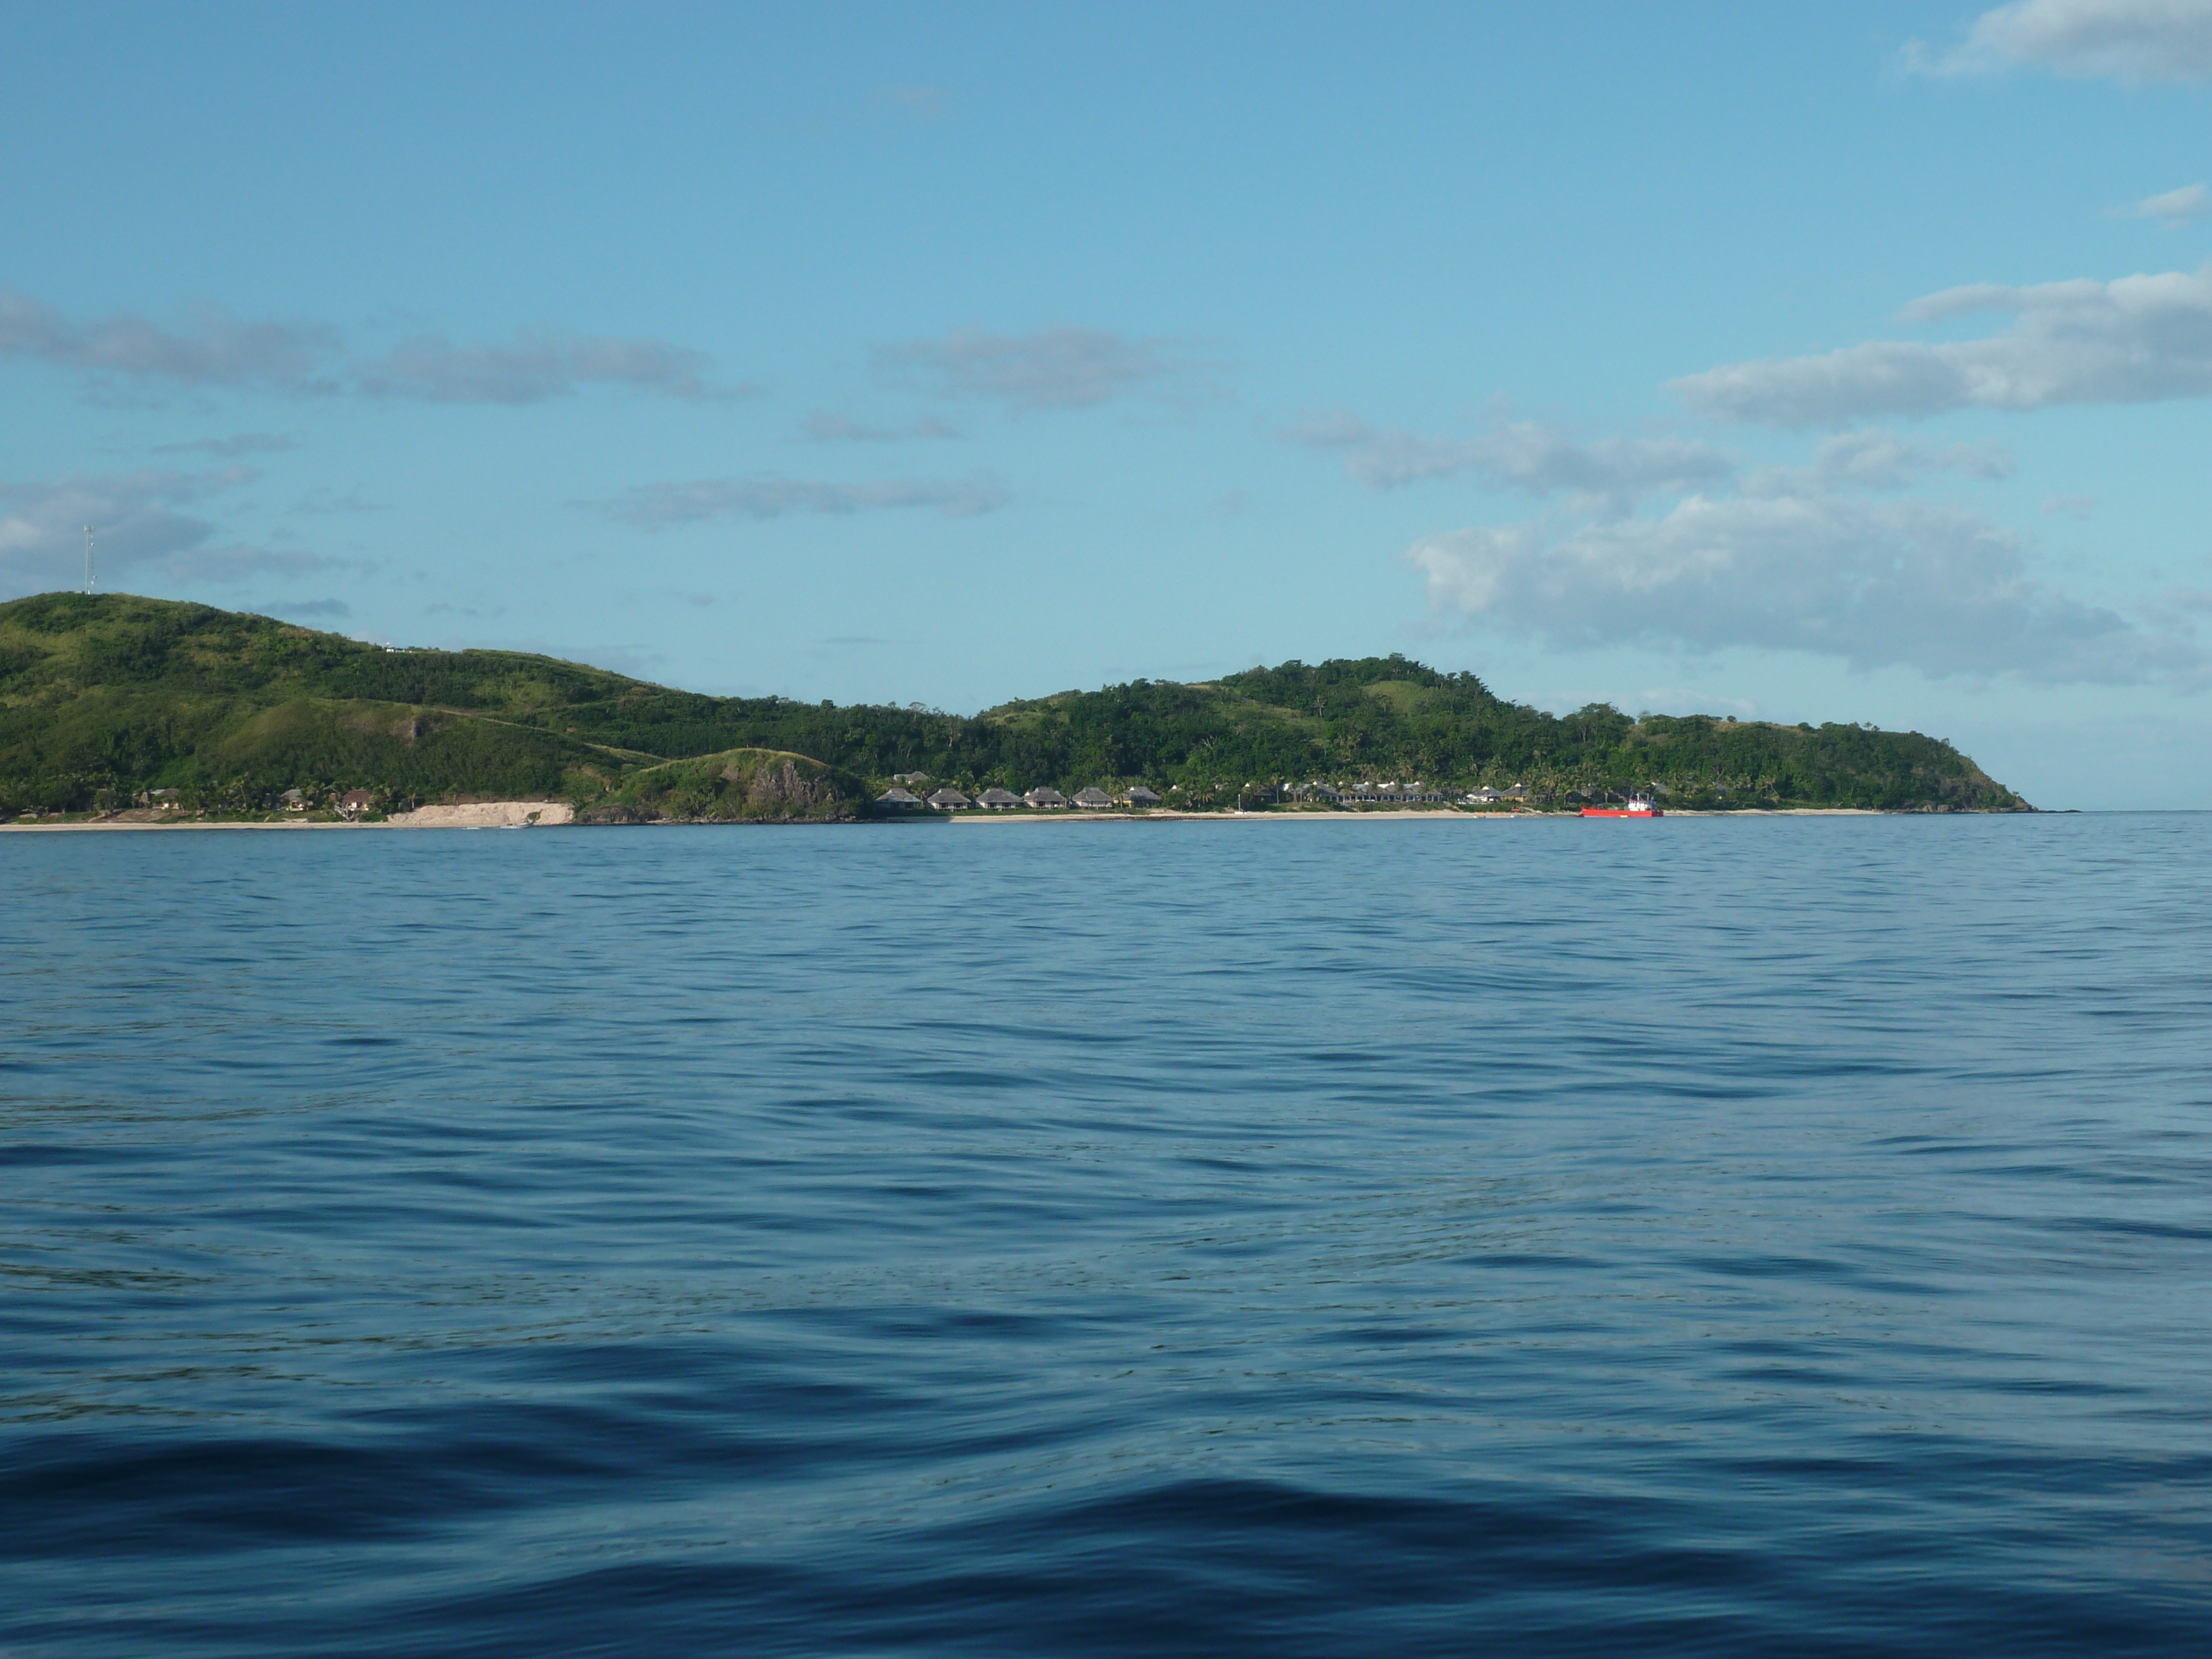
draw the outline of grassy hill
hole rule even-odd
[[[290,787],[325,799],[345,789],[368,788],[386,805],[466,797],[623,802],[635,817],[690,815],[650,775],[665,755],[629,750],[564,725],[558,713],[572,704],[613,706],[656,690],[619,675],[520,653],[393,651],[261,617],[131,596],[63,593],[0,605],[0,811],[67,810],[126,804],[145,789],[179,788],[189,810],[254,814]],[[837,775],[808,792],[758,793],[745,817],[853,817],[866,810],[860,781]]]
[[[568,799],[596,818],[798,819],[859,816],[892,773],[920,770],[968,790],[1148,783],[1179,805],[1229,807],[1281,783],[1417,779],[1451,788],[1524,782],[1538,801],[1660,785],[1676,805],[1793,805],[2021,811],[2026,805],[1945,742],[1912,733],[1654,716],[1638,720],[1602,705],[1560,718],[1496,697],[1472,674],[1443,674],[1399,656],[1255,669],[1204,684],[1145,682],[1009,703],[970,717],[909,708],[702,696],[542,656],[495,651],[393,651],[263,617],[125,595],[60,593],[0,604],[0,811],[93,809],[168,787],[192,810],[257,812],[282,789],[369,789],[391,804],[468,796]]]

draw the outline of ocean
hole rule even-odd
[[[2202,1649],[2212,1622],[2212,814],[1618,820],[965,824],[799,829],[6,835],[0,849],[0,1652],[33,1656],[861,1655],[2165,1655]]]

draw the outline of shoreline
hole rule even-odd
[[[183,830],[302,830],[540,828],[569,826],[574,818],[574,808],[565,801],[512,800],[427,805],[370,823],[352,821],[159,819],[148,817],[57,823],[17,822],[0,825],[0,833],[72,830],[126,831],[165,831]]]
[[[585,826],[574,823],[574,809],[566,803],[516,801],[425,807],[380,822],[222,821],[99,821],[0,823],[0,834],[176,832],[195,830],[291,832],[450,829],[793,827],[771,825],[704,825],[675,821],[623,826]],[[1579,812],[1527,811],[1509,812],[1462,811],[1450,809],[1200,812],[1165,809],[1139,812],[1064,811],[935,813],[854,822],[884,823],[949,823],[1361,822],[1584,822]],[[1660,817],[1698,818],[1832,817],[1879,816],[2016,816],[2010,813],[1887,812],[1881,809],[1804,807],[1719,811],[1668,811]]]
[[[969,812],[931,815],[929,821],[987,823],[1115,822],[1175,821],[1182,822],[1331,822],[1466,820],[1501,822],[1583,821],[1580,812],[1528,811],[1511,812],[1461,811],[1449,809],[1407,809],[1357,811],[1324,810],[1277,812],[1200,812],[1164,810],[1144,812],[1031,812],[1024,814]],[[1936,816],[1932,814],[1886,813],[1880,809],[1801,808],[1729,811],[1668,810],[1656,815],[1661,817],[1742,817],[1789,816]]]

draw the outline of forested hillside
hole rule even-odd
[[[921,771],[967,790],[1147,783],[1180,806],[1217,807],[1268,799],[1283,785],[1420,781],[1429,787],[1524,784],[1538,803],[1658,785],[1678,806],[1820,805],[2021,811],[2025,804],[1944,741],[1850,725],[1799,726],[1656,715],[1638,720],[1601,705],[1561,718],[1495,697],[1474,675],[1442,673],[1399,656],[1255,669],[1204,684],[1145,682],[1009,703],[970,717],[906,708],[703,696],[544,657],[495,651],[395,651],[261,617],[132,596],[61,593],[0,604],[0,811],[93,809],[168,787],[192,810],[258,811],[282,789],[369,789],[392,803],[468,795],[530,796],[603,803],[693,802],[701,816],[852,816],[892,773]]]

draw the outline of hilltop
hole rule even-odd
[[[186,811],[257,813],[287,787],[321,799],[359,787],[384,806],[473,796],[571,799],[588,818],[817,819],[861,817],[893,773],[920,771],[966,790],[1148,784],[1177,805],[1201,810],[1258,803],[1283,784],[1415,779],[1452,790],[1522,782],[1538,803],[1659,786],[1678,806],[1812,805],[1932,810],[2027,810],[2026,804],[1943,740],[1852,725],[1789,726],[1693,716],[1634,718],[1601,704],[1561,718],[1497,697],[1474,674],[1445,674],[1399,656],[1259,668],[1200,684],[1148,681],[1010,702],[972,716],[892,707],[704,696],[547,657],[502,651],[394,650],[256,616],[120,594],[52,593],[0,604],[0,811],[94,810],[169,787]]]

